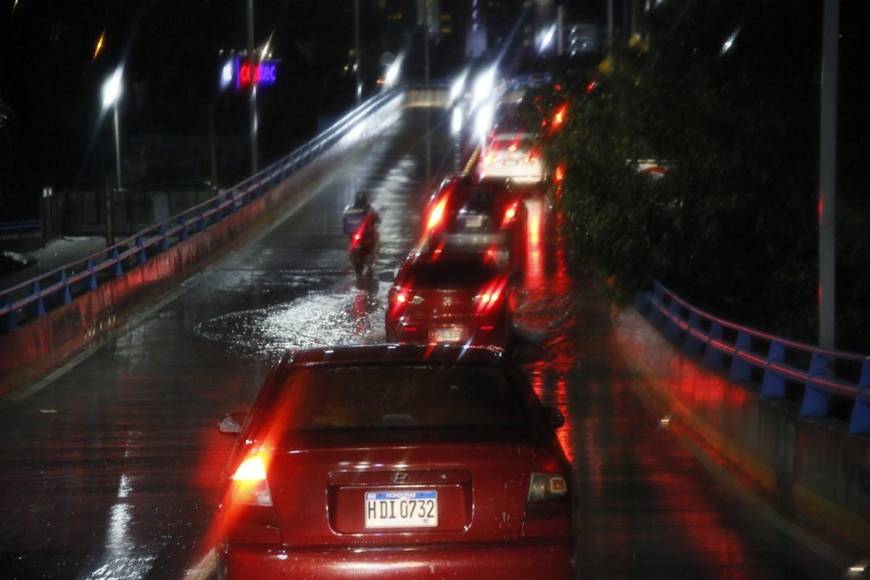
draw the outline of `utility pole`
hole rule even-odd
[[[108,247],[114,245],[113,218],[113,196],[108,177],[105,178],[105,193],[104,200],[105,206],[106,246]]]
[[[430,70],[429,37],[429,4],[428,0],[423,0],[423,9],[424,13],[423,17],[424,39],[424,80],[427,90],[430,80]]]
[[[424,83],[428,95],[430,79],[429,29],[429,0],[423,0],[423,6],[424,16],[423,20],[424,44]],[[428,189],[431,179],[431,134],[430,107],[427,106],[425,115],[426,121],[425,157],[426,169],[426,186]]]
[[[257,141],[258,125],[258,120],[256,100],[257,92],[257,85],[255,81],[256,76],[254,72],[255,68],[258,64],[258,60],[254,48],[254,9],[253,0],[247,0],[247,8],[248,56],[249,62],[252,68],[252,77],[250,99],[250,117],[251,121],[250,134],[251,162],[252,174],[256,173],[258,168],[258,145]]]
[[[118,103],[116,99],[113,108],[115,149],[116,163],[116,182],[117,190],[121,191],[122,187],[121,172],[121,162],[119,126]]]
[[[613,47],[614,35],[614,0],[608,0],[607,7],[607,42],[608,54],[612,51]]]
[[[359,0],[354,0],[354,25],[355,47],[354,69],[356,85],[355,87],[356,99],[357,104],[361,103],[362,89],[360,65],[361,63],[360,46],[360,13]]]
[[[836,289],[835,278],[836,260],[835,249],[836,227],[835,221],[836,183],[836,158],[838,71],[838,41],[840,0],[824,0],[823,26],[820,121],[820,155],[818,208],[819,218],[819,285],[818,289],[819,309],[819,346],[831,349],[835,348],[836,326]]]

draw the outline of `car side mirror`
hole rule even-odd
[[[555,407],[549,406],[545,406],[544,410],[548,423],[555,429],[561,428],[565,423],[565,418],[563,414],[560,410]]]
[[[219,433],[229,435],[238,435],[241,431],[242,425],[246,417],[247,413],[243,412],[236,412],[225,415],[218,425],[218,429]]]

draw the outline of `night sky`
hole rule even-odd
[[[114,156],[110,117],[100,118],[100,84],[120,62],[124,63],[125,91],[121,106],[122,144],[125,162],[133,165],[128,182],[136,187],[136,157],[146,154],[161,157],[154,144],[171,140],[170,155],[185,155],[188,150],[206,153],[209,105],[215,103],[217,131],[226,154],[239,160],[225,169],[229,179],[240,177],[246,161],[247,95],[218,91],[219,69],[229,51],[246,48],[245,2],[238,0],[18,0],[1,0],[0,5],[0,99],[12,109],[12,117],[2,145],[3,181],[0,185],[6,194],[39,191],[43,185],[82,189],[100,186],[111,168]],[[290,1],[256,1],[256,45],[270,37],[273,56],[280,61],[277,83],[259,92],[261,158],[264,163],[285,153],[316,130],[318,116],[335,116],[353,102],[353,76],[345,69],[353,43],[353,3],[347,0]],[[379,51],[400,48],[404,38],[377,28],[378,21],[372,10],[363,10],[364,75],[370,93],[378,70]],[[138,180],[168,182],[208,177],[207,169],[195,161],[175,167],[159,168]],[[28,210],[8,200],[1,211],[9,215]],[[102,33],[106,33],[101,51],[95,56],[96,45]]]

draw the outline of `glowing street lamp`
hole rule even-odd
[[[393,61],[385,73],[383,85],[385,89],[394,86],[398,81],[402,65],[403,58],[402,54]]]
[[[113,110],[116,165],[116,185],[118,190],[122,189],[120,147],[119,128],[118,104],[123,91],[123,72],[120,66],[112,74],[103,84],[101,92],[102,96],[102,107],[105,112],[110,106]]]

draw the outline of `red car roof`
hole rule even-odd
[[[375,345],[340,346],[288,351],[281,362],[294,366],[303,365],[338,365],[379,363],[392,364],[414,364],[412,363],[499,365],[504,361],[504,354],[501,349],[489,346],[468,346],[443,344],[433,345],[395,344],[379,344]]]

